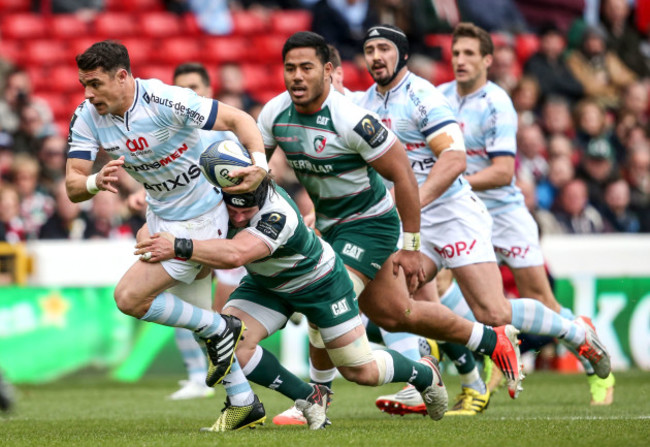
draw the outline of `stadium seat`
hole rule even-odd
[[[361,79],[359,71],[355,64],[349,61],[342,61],[341,65],[343,69],[344,75],[344,86],[349,89],[353,91],[358,90],[358,86],[360,83],[360,79]]]
[[[34,92],[39,91],[48,91],[52,88],[49,76],[49,70],[48,68],[36,65],[37,66],[25,66],[25,70],[26,70],[29,76],[31,85]]]
[[[99,40],[94,37],[88,37],[82,36],[69,41],[68,44],[68,53],[67,62],[70,64],[75,64],[75,60],[76,56],[82,53],[92,45]]]
[[[271,31],[274,34],[286,37],[296,32],[310,30],[311,28],[312,16],[311,12],[304,10],[276,10],[272,12],[270,19]]]
[[[231,13],[233,24],[233,34],[244,35],[260,35],[268,32],[270,25],[267,19],[255,12],[244,10],[236,10]]]
[[[141,67],[137,67],[133,69],[133,73],[135,77],[145,79],[149,79],[153,78],[158,79],[170,85],[173,81],[173,73],[175,66],[171,65],[163,65],[155,64],[153,65],[145,65]]]
[[[93,28],[97,40],[108,39],[119,39],[134,36],[140,32],[133,16],[127,13],[107,12],[97,16],[95,20]]]
[[[435,48],[439,48],[441,52],[442,60],[447,62],[451,61],[451,57],[452,53],[451,48],[452,36],[448,34],[429,34],[425,36],[425,44],[430,47]]]
[[[251,59],[260,63],[272,63],[270,64],[282,63],[282,49],[286,40],[286,37],[277,35],[263,35],[261,36],[253,37],[250,53]]]
[[[199,25],[195,15],[192,13],[187,13],[180,16],[181,35],[186,37],[197,36],[203,36],[204,34]]]
[[[200,43],[197,39],[189,37],[175,37],[161,40],[159,44],[155,45],[154,44],[155,54],[154,60],[159,63],[176,65],[182,62],[193,61],[199,60],[201,57],[201,52]]]
[[[454,76],[453,69],[448,62],[439,62],[435,64],[433,78],[431,81],[433,84],[437,86],[443,83],[448,82],[454,80]]]
[[[25,12],[30,12],[32,0],[0,0],[0,12],[4,13]]]
[[[230,62],[241,63],[245,62],[248,58],[250,45],[246,38],[237,36],[226,36],[222,37],[208,37],[202,40],[202,62],[209,64],[218,64]]]
[[[17,13],[4,15],[0,21],[0,27],[3,39],[37,39],[45,37],[46,33],[46,21],[41,15],[28,13]]]
[[[20,60],[24,53],[22,50],[22,46],[21,42],[13,40],[0,40],[0,57],[9,61],[15,64],[21,64]]]
[[[138,30],[144,38],[167,38],[183,34],[181,26],[181,21],[177,15],[169,12],[154,12],[140,15],[138,19]]]
[[[61,40],[64,39],[73,39],[79,36],[84,36],[88,34],[89,28],[86,23],[81,20],[74,14],[57,14],[50,17],[47,23],[48,33],[52,38]]]
[[[528,59],[528,58],[538,51],[540,44],[538,35],[533,34],[520,34],[516,36],[516,52],[518,61],[523,65]]]
[[[30,40],[25,42],[23,47],[25,55],[25,58],[22,64],[29,65],[50,66],[56,64],[70,62],[66,59],[68,54],[67,45],[64,41],[60,41],[51,39],[43,39],[41,40]]]
[[[270,75],[268,66],[264,64],[244,64],[240,66],[244,80],[244,89],[248,92],[255,92],[267,89],[269,82]]]
[[[55,91],[63,93],[76,93],[83,92],[83,89],[79,81],[78,69],[73,65],[59,65],[50,69],[48,78],[50,85],[50,91]]]
[[[141,12],[164,11],[164,2],[157,0],[105,0],[105,7],[106,11],[135,12]]]
[[[69,120],[78,104],[69,99],[68,95],[55,92],[37,92],[36,96],[45,100],[48,104],[51,110],[55,120],[62,120],[67,119]]]
[[[270,92],[274,93],[274,96],[280,93],[286,89],[284,82],[284,67],[282,63],[277,63],[279,64],[274,64],[269,67],[269,76],[267,84],[267,88]]]
[[[126,46],[127,50],[128,50],[132,68],[156,62],[155,61],[155,47],[152,40],[135,37],[131,37],[120,40],[121,43]]]

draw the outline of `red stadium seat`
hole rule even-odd
[[[41,66],[35,65],[37,66],[25,66],[25,70],[26,70],[29,76],[33,91],[49,91],[51,87],[50,79],[49,74],[49,69]]]
[[[275,94],[274,96],[280,93],[286,89],[284,82],[284,67],[282,63],[276,64],[270,66],[269,71],[269,76],[267,84],[267,89]]]
[[[202,54],[199,41],[197,39],[189,37],[175,37],[162,40],[158,45],[154,45],[155,49],[155,60],[160,63],[176,65],[183,62],[200,60]]]
[[[286,37],[277,35],[261,35],[263,36],[254,37],[251,47],[251,52],[250,56],[252,60],[261,63],[282,63],[282,49],[286,40]]]
[[[241,35],[259,35],[268,32],[270,25],[267,19],[256,12],[244,10],[236,10],[231,13],[233,24],[233,33]]]
[[[17,13],[13,14],[5,14],[0,22],[0,27],[3,39],[37,39],[45,37],[46,33],[46,22],[44,18],[38,14],[22,13]]]
[[[518,61],[523,65],[528,59],[531,56],[539,50],[540,43],[538,35],[533,34],[521,34],[516,36],[516,52]]]
[[[44,93],[46,92],[38,92],[35,96],[45,100],[48,104],[51,110],[55,120],[59,120],[70,119],[71,116],[78,104],[71,101],[67,95],[56,92]]]
[[[222,37],[208,37],[203,40],[202,53],[202,61],[207,64],[218,64],[231,62],[240,63],[247,61],[249,53],[250,46],[246,38],[235,36],[226,36]]]
[[[107,11],[134,12],[139,12],[164,11],[164,2],[157,0],[105,0]]]
[[[343,69],[344,75],[344,86],[353,91],[358,90],[361,78],[359,70],[354,63],[347,61],[342,61],[341,65]]]
[[[75,57],[83,52],[100,39],[93,37],[88,37],[82,36],[69,41],[68,44],[68,58],[67,62],[70,64],[75,64]]]
[[[433,84],[437,86],[443,83],[448,82],[454,80],[454,76],[453,69],[448,62],[442,62],[438,63],[435,63],[433,78],[431,81]]]
[[[123,39],[120,42],[125,45],[128,51],[132,68],[148,64],[155,62],[154,45],[150,39],[145,39],[135,37]]]
[[[430,34],[425,36],[425,44],[430,47],[435,48],[440,48],[443,60],[448,62],[451,61],[451,57],[452,53],[451,48],[452,36],[448,34]]]
[[[108,12],[99,15],[96,17],[93,29],[98,40],[109,39],[119,39],[134,36],[140,32],[133,16],[127,13],[118,13]]]
[[[48,31],[50,36],[56,39],[73,39],[78,37],[87,35],[89,31],[88,25],[73,14],[57,14],[51,16],[48,21]]]
[[[24,53],[22,50],[22,43],[18,41],[12,40],[0,40],[0,57],[9,61],[15,64],[21,64],[20,60]]]
[[[142,33],[143,37],[158,38],[168,38],[174,36],[181,35],[182,33],[181,21],[177,15],[169,12],[154,12],[152,13],[142,14],[138,20],[138,25],[139,33]]]
[[[304,10],[275,10],[271,15],[270,19],[271,29],[272,33],[281,35],[285,37],[299,31],[306,31],[311,29],[312,16],[311,12]]]
[[[52,91],[56,91],[64,93],[83,93],[83,88],[79,81],[78,69],[73,65],[60,65],[51,68],[49,73],[50,89]]]
[[[134,76],[140,78],[145,79],[149,79],[153,78],[158,79],[170,85],[173,81],[173,71],[175,67],[172,65],[145,65],[134,70]]]
[[[244,89],[248,92],[254,92],[266,89],[269,83],[270,74],[268,66],[261,64],[242,64],[241,68],[244,79]]]
[[[0,0],[0,13],[28,12],[30,12],[32,0]]]
[[[66,42],[49,39],[47,40],[31,40],[25,42],[24,47],[25,58],[23,62],[26,65],[31,65],[48,66],[56,64],[69,62],[67,59],[68,52]]]

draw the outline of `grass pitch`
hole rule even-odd
[[[211,425],[220,412],[226,394],[219,388],[215,398],[177,402],[167,401],[164,397],[176,390],[176,376],[151,376],[135,384],[119,384],[97,375],[80,375],[46,385],[18,387],[18,402],[13,413],[0,419],[0,446],[54,446],[186,446],[245,445],[290,447],[295,445],[358,446],[499,446],[590,446],[650,446],[650,372],[633,371],[615,374],[617,381],[614,404],[609,407],[589,407],[588,388],[584,376],[537,372],[524,381],[525,390],[516,401],[511,401],[504,390],[494,395],[488,410],[482,415],[465,418],[446,417],[437,422],[415,415],[400,417],[380,413],[373,404],[378,395],[391,393],[401,388],[394,383],[374,390],[337,380],[334,385],[335,396],[329,413],[333,425],[324,430],[310,431],[304,427],[277,427],[271,423],[272,416],[288,408],[292,402],[276,393],[256,386],[256,391],[265,405],[268,418],[266,426],[222,434],[198,432],[199,427]],[[456,377],[445,377],[451,401],[459,389]]]

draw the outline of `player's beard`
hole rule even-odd
[[[296,98],[292,97],[293,104],[300,106],[304,108],[308,108],[311,104],[317,101],[321,98],[324,93],[325,89],[325,81],[324,77],[319,77],[319,82],[314,85],[308,85],[306,91],[307,95],[306,95],[301,98]]]

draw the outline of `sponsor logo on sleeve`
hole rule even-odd
[[[362,137],[371,147],[376,148],[385,142],[388,136],[388,130],[376,118],[369,114],[368,114],[354,127],[354,131]]]
[[[286,223],[286,216],[280,213],[275,212],[262,215],[260,220],[257,224],[255,228],[263,234],[274,240],[276,240],[283,229]]]

